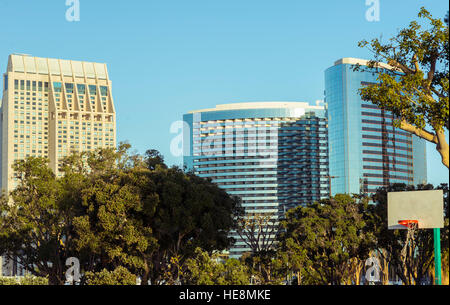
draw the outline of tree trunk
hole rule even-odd
[[[440,129],[442,130],[436,131],[438,142],[438,143],[436,147],[436,150],[440,153],[443,165],[444,164],[448,169],[449,167],[449,146],[446,140],[444,130]]]
[[[418,128],[410,124],[403,120],[400,123],[400,129],[404,130],[417,136],[429,142],[436,144],[436,149],[441,156],[441,160],[443,165],[449,168],[449,146],[446,140],[444,131],[441,127],[441,129],[434,128],[436,134],[434,134],[423,129]]]

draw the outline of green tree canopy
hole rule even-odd
[[[193,285],[248,285],[250,277],[249,272],[249,268],[244,264],[238,260],[234,259],[227,259],[225,262],[220,260],[217,254],[211,256],[200,248],[195,249],[195,256],[186,260],[185,267],[184,278],[183,280],[184,284]]]
[[[151,227],[154,235],[158,242],[158,247],[152,258],[151,264],[152,268],[152,283],[158,282],[163,274],[167,274],[167,268],[175,268],[174,264],[170,264],[171,258],[178,258],[181,265],[188,258],[193,256],[196,248],[199,247],[209,252],[216,250],[222,250],[227,248],[233,243],[233,239],[229,237],[229,232],[236,227],[235,215],[240,211],[239,199],[231,197],[223,190],[209,180],[201,178],[190,172],[186,173],[178,167],[169,168],[158,166],[148,174],[150,182],[145,187],[143,197],[147,198],[144,204],[143,221]],[[175,277],[179,277],[175,269],[169,273]]]
[[[35,276],[42,277],[48,276],[49,284],[64,284],[65,259],[74,255],[70,248],[71,240],[67,238],[70,233],[73,218],[76,214],[76,206],[67,205],[65,201],[63,187],[48,166],[48,159],[31,157],[26,160],[17,160],[13,166],[18,185],[11,193],[9,197],[3,196],[0,201],[0,251],[9,259],[15,261],[19,260],[22,265]]]
[[[349,263],[352,258],[367,258],[374,238],[366,230],[362,210],[368,202],[358,202],[348,195],[338,194],[333,198],[298,207],[287,212],[286,218],[282,223],[285,231],[280,237],[281,247],[289,256],[295,258],[296,269],[303,272],[302,277],[305,284],[332,284],[337,285],[344,284],[350,275]]]
[[[63,160],[62,177],[56,177],[48,166],[48,160],[32,157],[13,163],[19,186],[7,196],[2,196],[0,202],[0,252],[5,254],[11,259],[19,258],[22,265],[36,276],[48,276],[50,284],[65,284],[66,258],[75,257],[79,259],[82,274],[113,273],[120,267],[126,268],[129,272],[141,276],[143,285],[150,279],[156,284],[169,270],[174,278],[179,277],[172,262],[178,260],[181,266],[186,259],[195,256],[195,248],[200,247],[206,251],[222,250],[230,246],[233,241],[229,236],[229,231],[235,227],[235,215],[239,209],[239,200],[230,196],[209,180],[204,179],[175,167],[169,168],[164,164],[162,156],[156,151],[148,151],[144,157],[129,154],[129,144],[122,144],[116,149],[104,149],[72,155]]]
[[[374,54],[374,60],[370,61],[369,68],[375,68],[378,73],[379,83],[360,89],[362,99],[370,101],[382,109],[392,112],[397,118],[395,125],[402,129],[430,142],[435,144],[445,166],[449,168],[449,147],[444,133],[449,130],[449,102],[448,98],[449,84],[449,28],[448,23],[434,17],[423,7],[417,16],[424,19],[429,25],[426,29],[416,21],[412,21],[408,27],[403,29],[394,37],[390,38],[387,42],[383,42],[379,39],[374,39],[369,42],[365,40],[359,42],[359,47],[368,47]],[[379,62],[384,62],[391,66],[391,69],[383,67]]]

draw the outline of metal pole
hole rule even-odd
[[[435,285],[441,285],[441,252],[440,233],[440,228],[434,228],[434,241],[435,261]]]

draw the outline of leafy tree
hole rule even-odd
[[[105,269],[99,272],[86,272],[85,276],[87,285],[136,285],[136,281],[137,279],[136,275],[132,274],[129,270],[122,266],[120,266],[113,270],[114,271],[109,271]]]
[[[12,259],[20,258],[20,263],[35,276],[48,276],[50,284],[65,284],[66,258],[78,257],[82,274],[106,272],[122,267],[141,277],[144,285],[150,278],[154,284],[161,280],[164,274],[171,274],[172,280],[179,278],[178,266],[182,266],[185,260],[194,256],[195,248],[200,247],[208,252],[227,248],[233,241],[229,236],[229,231],[235,227],[235,215],[239,209],[239,200],[230,196],[209,180],[204,179],[175,167],[170,169],[164,164],[162,156],[156,151],[149,151],[145,157],[129,154],[129,144],[122,144],[116,149],[104,149],[72,155],[63,160],[62,177],[56,177],[47,165],[47,160],[39,158],[29,158],[15,163],[14,168],[19,185],[8,197],[2,196],[0,202],[0,251]],[[84,276],[82,284],[86,281]]]
[[[32,286],[41,285],[48,285],[48,278],[44,277],[38,277],[27,274],[25,276],[18,278],[4,277],[0,276],[0,286],[7,285],[34,285]]]
[[[275,248],[276,236],[279,226],[278,216],[274,213],[242,213],[238,214],[236,231],[240,237],[251,250],[251,255],[248,257],[247,262],[252,268],[252,270],[260,275],[262,283],[268,283],[272,281],[272,265],[276,250]]]
[[[117,151],[109,149],[88,153],[86,158],[81,155],[72,157],[71,164],[81,164],[85,159],[85,165],[76,167],[64,166],[65,174],[64,179],[68,185],[73,185],[77,177],[85,182],[77,184],[82,186],[76,193],[79,198],[73,198],[73,204],[80,206],[80,216],[75,217],[73,221],[74,241],[77,250],[80,254],[80,260],[84,262],[85,270],[101,271],[104,267],[109,270],[125,265],[130,271],[137,272],[145,269],[145,253],[152,252],[156,245],[156,241],[153,236],[151,228],[144,224],[139,216],[143,209],[143,204],[139,188],[135,182],[141,179],[141,163],[135,164],[127,153],[130,145],[121,145]],[[89,169],[89,174],[85,174],[85,168]]]
[[[228,259],[224,262],[220,261],[220,260],[216,253],[211,256],[206,252],[198,248],[195,251],[195,256],[186,260],[186,268],[184,280],[184,283],[190,285],[245,285],[249,284],[249,270],[246,265],[235,259]]]
[[[307,251],[299,244],[296,241],[292,236],[281,235],[281,240],[277,253],[281,263],[281,268],[285,270],[285,274],[295,275],[296,280],[295,284],[299,285],[303,284],[302,280],[302,276],[305,272],[305,266]]]
[[[7,258],[13,260],[19,259],[20,263],[32,274],[39,277],[47,276],[50,284],[64,284],[65,259],[75,254],[69,249],[71,240],[66,237],[70,235],[71,221],[76,213],[76,207],[64,204],[62,186],[48,166],[48,160],[41,158],[30,157],[25,160],[16,160],[13,166],[18,185],[11,193],[9,197],[3,196],[0,201],[0,253],[4,253]]]
[[[162,166],[157,166],[148,173],[150,182],[146,185],[142,195],[145,199],[143,213],[143,221],[150,226],[155,237],[158,241],[158,247],[154,254],[149,262],[149,266],[152,266],[151,277],[152,284],[161,281],[163,274],[167,274],[167,269],[172,269],[170,273],[174,279],[179,277],[176,265],[170,263],[172,258],[179,260],[179,265],[183,265],[186,259],[193,256],[196,248],[200,247],[206,251],[221,250],[228,248],[234,240],[229,237],[230,230],[234,229],[236,224],[234,216],[239,210],[239,199],[231,197],[223,190],[209,180],[197,176],[190,172],[186,173],[177,167],[169,168]]]
[[[364,40],[358,43],[360,47],[368,47],[374,54],[375,59],[370,62],[369,67],[374,68],[379,72],[378,78],[379,83],[360,89],[362,99],[370,101],[382,109],[390,111],[396,116],[395,125],[400,128],[436,145],[436,149],[440,154],[444,165],[449,168],[449,147],[445,135],[445,130],[449,131],[449,102],[448,98],[449,84],[449,26],[440,19],[435,19],[425,8],[421,8],[418,17],[423,18],[429,23],[429,27],[425,29],[416,21],[411,22],[407,28],[400,30],[398,34],[385,43],[378,39],[374,39],[369,42]],[[386,69],[377,63],[385,61],[393,69]],[[426,129],[428,124],[432,131]]]
[[[276,213],[245,213],[238,217],[237,227],[236,231],[242,239],[252,251],[254,254],[262,252],[266,252],[274,249],[274,244],[279,222]]]
[[[164,158],[160,152],[156,150],[152,149],[148,150],[147,150],[145,154],[145,162],[150,170],[152,170],[156,169],[157,166],[160,166],[164,168],[167,168],[167,165],[165,165],[164,160]]]
[[[368,204],[365,202],[359,203],[353,198],[348,195],[339,194],[332,198],[298,207],[287,212],[286,217],[282,224],[285,231],[280,237],[282,248],[290,255],[296,257],[299,262],[297,269],[302,271],[302,282],[306,284],[330,284],[337,285],[344,284],[348,279],[350,275],[349,263],[352,258],[367,258],[372,239],[370,234],[365,231],[365,222],[360,211],[361,205]]]

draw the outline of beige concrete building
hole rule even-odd
[[[23,159],[29,156],[40,156],[47,157],[54,172],[59,175],[59,160],[73,151],[87,151],[102,147],[116,147],[115,110],[111,90],[111,82],[109,78],[106,64],[56,59],[34,57],[26,55],[10,55],[6,72],[4,76],[4,87],[0,113],[1,127],[1,149],[2,153],[1,168],[1,186],[3,190],[11,190],[16,186],[11,169],[14,160]]]
[[[0,184],[2,191],[8,192],[15,188],[16,183],[11,166],[16,159],[24,159],[29,156],[41,156],[49,159],[52,170],[59,176],[61,158],[68,155],[73,151],[88,151],[103,147],[116,147],[116,115],[111,90],[111,82],[109,78],[106,64],[68,60],[34,57],[27,55],[14,54],[9,56],[7,70],[3,78],[3,95],[0,106],[0,146],[1,156],[0,169],[1,173]],[[7,266],[3,265],[3,275],[7,275],[14,272]],[[0,271],[2,264],[0,258]]]

